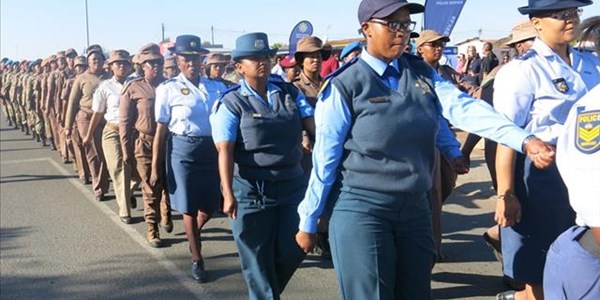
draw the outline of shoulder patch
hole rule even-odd
[[[576,129],[575,147],[581,152],[587,154],[592,154],[600,150],[600,110],[596,110],[592,111],[588,111],[578,112],[577,117],[575,131]]]
[[[529,49],[529,50],[515,58],[515,59],[520,60],[526,60],[536,55],[538,53],[533,49]]]
[[[159,84],[159,86],[162,85],[164,85],[171,82],[175,82],[176,81],[175,78],[172,78],[168,79]]]

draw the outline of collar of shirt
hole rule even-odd
[[[243,96],[252,95],[257,99],[261,100],[262,101],[270,106],[272,106],[271,99],[272,99],[271,95],[277,92],[281,92],[281,89],[274,84],[270,82],[267,83],[267,95],[268,99],[264,99],[255,91],[249,86],[245,80],[240,80],[240,92]]]
[[[532,49],[542,56],[549,58],[550,57],[554,57],[554,59],[563,62],[562,58],[547,45],[543,41],[538,38],[536,38],[531,48]],[[571,46],[568,46],[568,51],[571,58],[572,64],[575,65],[575,62],[581,59],[579,52],[575,51]]]
[[[373,56],[367,51],[362,51],[360,55],[360,58],[368,64],[379,76],[383,76],[384,73],[388,65],[383,61]],[[400,73],[400,71],[398,63],[398,59],[394,59],[389,65],[390,65],[395,68],[398,73]]]
[[[116,78],[116,76],[114,76],[110,78],[110,83],[118,87],[122,88],[123,86],[123,84],[119,82]]]
[[[317,90],[319,85],[320,84],[318,84],[314,82],[303,73],[305,72],[301,72],[299,76],[302,82],[307,85],[313,85],[317,87]]]

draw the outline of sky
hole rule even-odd
[[[245,33],[260,31],[268,34],[270,44],[277,43],[287,44],[291,30],[299,21],[308,20],[313,24],[314,30],[313,34],[325,40],[332,40],[358,37],[357,8],[361,0],[303,0],[297,1],[275,0],[239,1],[223,0],[210,1],[200,0],[87,0],[90,44],[101,44],[106,50],[123,49],[136,54],[140,47],[149,42],[161,42],[163,23],[165,36],[172,39],[181,34],[196,34],[204,41],[212,41],[214,31],[214,43],[223,45],[227,48],[233,48],[237,37]],[[85,0],[0,0],[0,56],[16,60],[42,58],[68,48],[75,48],[79,53],[86,47],[86,17]],[[462,12],[450,37],[452,43],[481,35],[481,39],[498,39],[509,35],[511,26],[527,17],[518,14],[517,7],[528,5],[526,0],[467,0]],[[582,19],[600,14],[600,3],[585,7]],[[411,15],[420,30],[423,14]],[[423,4],[425,0],[409,1]]]

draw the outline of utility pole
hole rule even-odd
[[[211,24],[211,44],[213,45],[215,44],[214,37],[214,28]]]
[[[86,20],[86,48],[89,47],[90,42],[89,41],[89,26],[88,9],[88,2],[89,1],[85,0],[85,4]]]
[[[164,23],[161,23],[162,38],[162,42],[166,41],[165,40],[165,30]]]

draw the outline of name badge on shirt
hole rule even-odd
[[[594,153],[600,149],[600,110],[596,110],[594,111],[583,112],[577,114],[576,138],[575,143],[578,150],[586,154],[590,154]]]
[[[190,93],[190,89],[186,88],[182,88],[181,91],[182,94],[185,95],[189,95]]]
[[[388,97],[373,97],[375,98],[370,98],[367,100],[371,103],[387,103],[391,102],[391,99]]]
[[[252,118],[262,118],[262,114],[258,113],[252,113]]]
[[[569,88],[564,78],[553,79],[552,81],[555,87],[559,92],[564,94],[565,93],[569,90]]]

